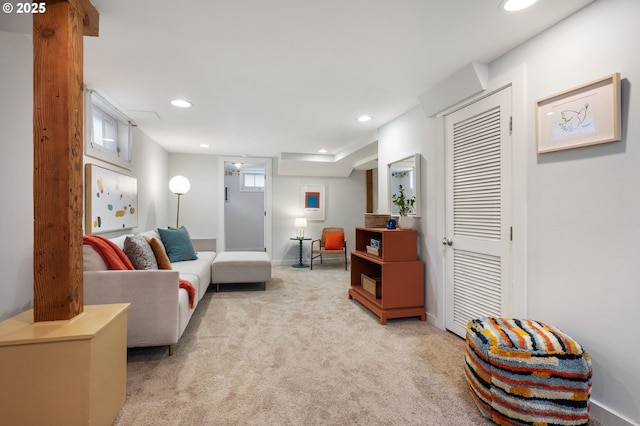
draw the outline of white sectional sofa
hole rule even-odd
[[[89,305],[96,304],[129,303],[127,347],[169,346],[169,354],[173,354],[173,345],[178,342],[211,281],[212,264],[216,256],[216,240],[212,238],[191,238],[193,247],[197,253],[197,259],[170,263],[173,270],[110,270],[98,252],[90,245],[83,245],[84,263],[84,304]],[[188,292],[183,288],[179,288],[179,277],[190,281],[195,289],[194,308],[190,309]],[[123,250],[126,235],[118,237],[110,240]],[[155,231],[147,231],[140,234],[161,241],[159,233]]]

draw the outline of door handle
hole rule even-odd
[[[452,239],[445,237],[444,237],[442,241],[442,244],[445,245],[452,246],[453,242]]]

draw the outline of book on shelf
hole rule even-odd
[[[373,247],[369,245],[367,245],[366,248],[367,253],[377,256],[380,256],[381,254],[381,248],[379,247]]]

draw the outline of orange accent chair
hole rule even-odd
[[[312,251],[311,258],[311,269],[313,269],[313,260],[319,257],[321,265],[323,261],[323,255],[335,255],[339,254],[344,256],[344,260],[345,270],[347,270],[347,241],[345,237],[344,228],[338,227],[331,227],[329,228],[323,228],[321,238],[312,240],[311,247]]]

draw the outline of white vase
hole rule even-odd
[[[413,216],[399,216],[398,223],[398,227],[401,229],[415,229],[415,217]]]

